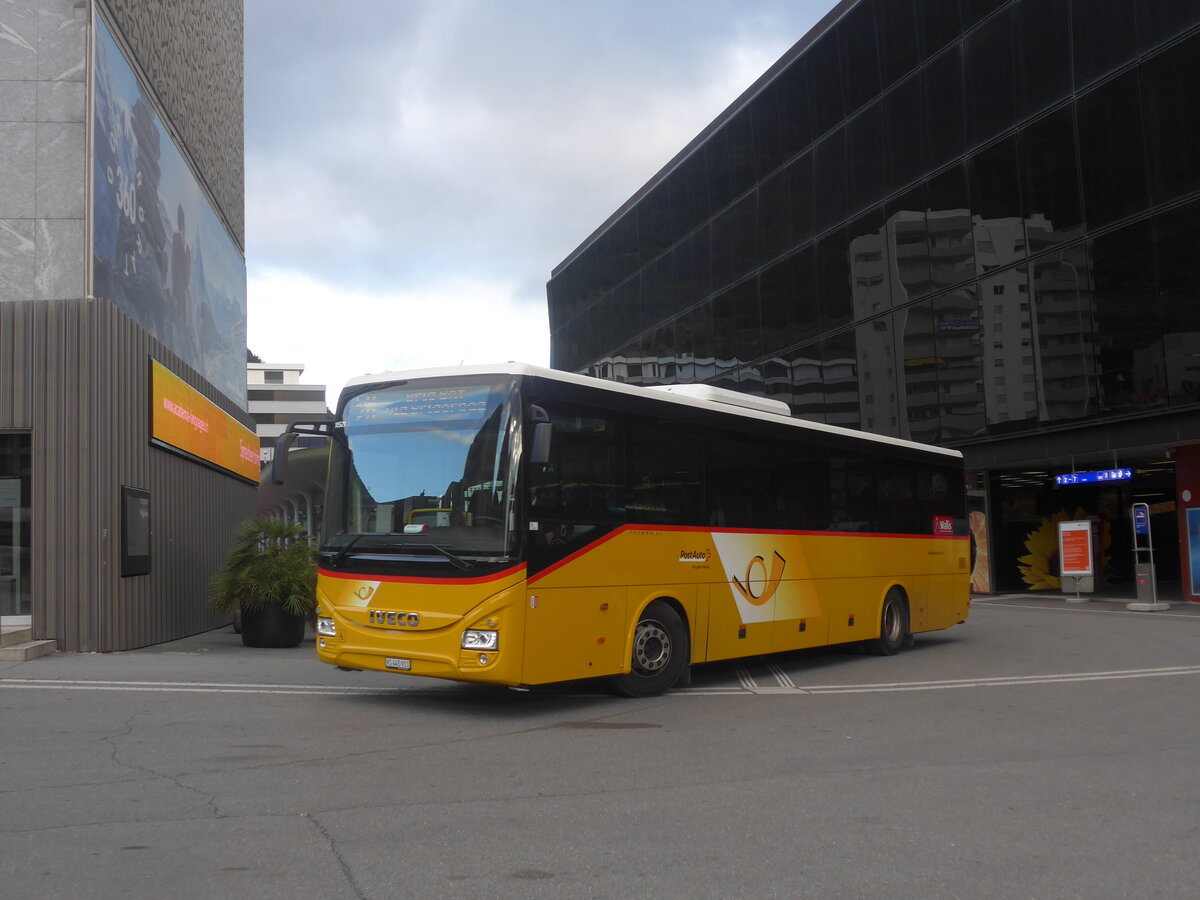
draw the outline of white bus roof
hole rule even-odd
[[[341,393],[358,386],[437,377],[499,375],[531,376],[608,391],[628,396],[650,398],[678,405],[711,411],[715,408],[722,412],[775,423],[782,421],[816,432],[873,441],[890,446],[936,453],[962,460],[962,453],[956,450],[793,417],[786,403],[700,384],[642,387],[511,361],[497,364],[480,364],[384,372],[359,376],[348,381]]]

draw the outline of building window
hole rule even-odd
[[[284,384],[284,373],[280,370],[264,370],[264,383],[271,384]]]

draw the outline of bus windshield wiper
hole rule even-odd
[[[475,564],[458,556],[440,545],[432,544],[427,545],[441,554],[456,567],[465,572],[470,572],[475,568]]]
[[[405,550],[423,548],[428,548],[440,554],[456,567],[465,572],[471,572],[475,567],[474,563],[437,544],[433,544],[406,542],[384,544],[376,549]],[[338,567],[359,541],[366,537],[373,537],[377,535],[357,534],[349,542],[337,549],[329,562],[330,567]]]
[[[358,541],[362,539],[365,535],[360,533],[356,535],[346,544],[337,551],[330,562],[330,565],[335,567],[339,565]]]

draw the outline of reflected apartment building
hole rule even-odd
[[[977,553],[973,584],[980,591],[1057,589],[1055,521],[1089,517],[1104,566],[1098,587],[1132,591],[1132,503],[1148,503],[1160,582],[1177,583],[1186,598],[1200,600],[1200,265],[1194,251],[1200,239],[1200,137],[1193,115],[1200,97],[1200,0],[843,0],[553,271],[548,287],[553,366],[643,385],[704,382],[785,400],[800,417],[958,448],[965,453]],[[1057,475],[1126,469],[1132,478],[1063,485]]]

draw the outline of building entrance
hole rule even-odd
[[[1056,524],[1064,520],[1091,520],[1094,524],[1098,541],[1096,590],[1134,591],[1134,567],[1131,508],[1134,502],[1147,504],[1156,548],[1157,581],[1176,585],[1180,579],[1174,463],[1166,458],[1130,460],[1123,465],[1131,474],[1130,479],[1057,486],[1054,471],[994,472],[991,485],[992,519],[990,534],[993,589],[1001,592],[1061,590]]]
[[[31,456],[30,437],[28,433],[0,433],[0,617],[28,617],[31,613],[31,542],[30,485]]]

